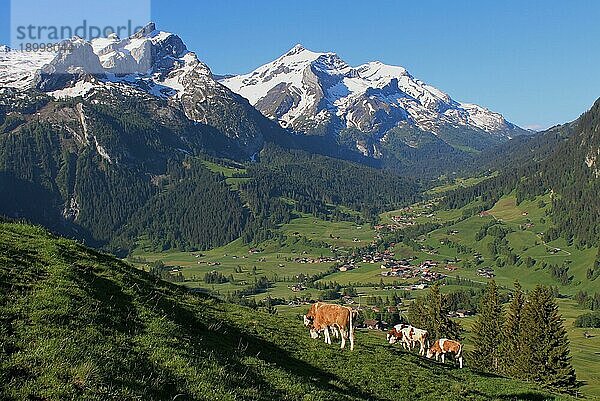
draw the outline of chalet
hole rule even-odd
[[[438,262],[430,260],[426,260],[419,266],[423,269],[434,267],[436,267],[438,264]]]
[[[298,292],[302,291],[306,289],[306,287],[301,284],[295,284],[290,287],[290,289],[294,292]]]
[[[342,299],[345,304],[354,304],[355,302],[353,298],[349,296],[345,295],[347,296],[343,296]]]
[[[489,268],[480,268],[478,269],[477,270],[477,274],[480,276],[487,278],[491,278],[495,277],[495,273],[494,273],[493,269]]]
[[[470,310],[460,309],[459,308],[456,312],[457,316],[460,318],[462,318],[475,315],[474,314],[474,312]]]
[[[428,285],[424,283],[420,283],[420,284],[411,285],[409,288],[409,290],[423,290],[428,287]]]
[[[427,271],[426,271],[421,274],[421,278],[423,281],[430,282],[436,281],[441,279],[445,276],[437,272]]]

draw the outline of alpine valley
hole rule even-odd
[[[569,400],[599,397],[600,297],[600,99],[577,119],[540,132],[523,129],[483,106],[460,101],[411,75],[405,68],[375,61],[352,67],[335,53],[311,51],[298,44],[278,58],[244,75],[217,75],[175,34],[160,30],[151,22],[133,36],[65,40],[50,51],[26,52],[0,48],[0,399],[297,400]],[[321,333],[301,325],[317,300],[343,305],[356,326],[356,351],[325,344]],[[426,330],[441,350],[448,338],[461,342],[456,357],[464,356],[465,368],[431,360],[411,349],[415,327]],[[414,326],[404,347],[392,344],[407,323]]]

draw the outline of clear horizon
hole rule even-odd
[[[450,3],[439,1],[410,2],[382,1],[373,6],[359,5],[336,0],[327,2],[310,0],[292,4],[280,4],[269,1],[247,2],[237,0],[226,2],[181,0],[175,5],[165,0],[153,0],[152,4],[152,18],[158,29],[177,33],[184,41],[215,74],[235,74],[246,73],[278,57],[299,42],[313,51],[332,51],[353,66],[376,60],[389,64],[403,66],[414,76],[447,93],[455,100],[475,103],[502,114],[510,121],[525,128],[541,129],[573,120],[590,107],[600,95],[600,76],[594,72],[600,63],[600,56],[590,45],[590,41],[600,35],[600,3],[590,2],[530,1],[526,4],[513,0],[502,2],[479,2],[461,1]],[[0,0],[0,14],[7,17],[0,28],[0,44],[9,44],[9,0]],[[39,17],[43,11],[32,10],[32,19]]]

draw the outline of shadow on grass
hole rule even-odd
[[[215,330],[199,319],[196,312],[182,307],[177,303],[166,299],[158,304],[162,311],[168,314],[179,325],[183,326],[196,333],[195,346],[206,348],[210,347],[213,354],[218,355],[223,359],[223,363],[237,362],[233,370],[243,369],[247,378],[237,383],[240,387],[245,385],[254,388],[260,388],[263,399],[283,399],[289,396],[287,392],[275,388],[254,372],[249,371],[246,365],[241,363],[240,359],[247,357],[252,357],[262,360],[268,365],[274,365],[302,383],[310,383],[310,387],[344,396],[342,399],[367,399],[377,401],[377,398],[344,380],[340,377],[294,357],[290,352],[260,337],[242,331],[238,328],[221,320],[216,324],[220,327]],[[332,382],[341,383],[333,386]]]
[[[380,399],[366,392],[338,376],[295,357],[287,350],[254,334],[247,332],[219,317],[220,309],[219,302],[207,295],[201,294],[191,295],[180,287],[153,278],[146,273],[138,271],[103,254],[91,251],[87,254],[104,266],[109,266],[110,276],[102,268],[96,269],[79,264],[75,259],[72,265],[78,272],[76,280],[85,291],[101,305],[96,321],[103,331],[109,332],[113,329],[129,337],[145,323],[139,319],[140,315],[160,317],[176,324],[178,333],[173,333],[173,337],[183,339],[188,346],[181,346],[185,351],[184,357],[192,364],[200,358],[206,358],[207,353],[218,367],[226,367],[226,373],[209,379],[216,385],[222,385],[225,380],[226,389],[244,394],[255,394],[263,400],[288,399],[291,394],[284,388],[293,388],[299,383],[304,383],[303,388],[335,394],[341,400],[367,399],[376,401]],[[174,371],[170,371],[171,384],[158,389],[154,396],[161,399],[171,399],[179,394],[177,400],[191,399],[186,382]],[[255,358],[271,369],[273,365],[287,376],[282,383],[281,374],[276,372],[276,379],[272,382],[260,374],[265,369],[255,369],[247,358]],[[170,369],[145,355],[145,370],[152,366],[151,372],[161,369],[163,374]],[[150,351],[137,348],[136,352],[141,354]],[[250,320],[249,312],[242,311],[246,319]],[[301,398],[305,394],[294,394],[292,398]],[[141,393],[145,390],[137,388]]]

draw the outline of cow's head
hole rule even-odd
[[[427,350],[427,352],[426,357],[430,359],[434,356],[434,353],[431,348]]]
[[[308,326],[312,325],[312,320],[309,316],[308,318],[307,315],[303,315],[304,324],[306,327],[310,327]]]
[[[386,338],[389,344],[393,344],[397,342],[398,339],[397,334],[398,334],[396,330],[394,329],[392,329],[387,333]]]

